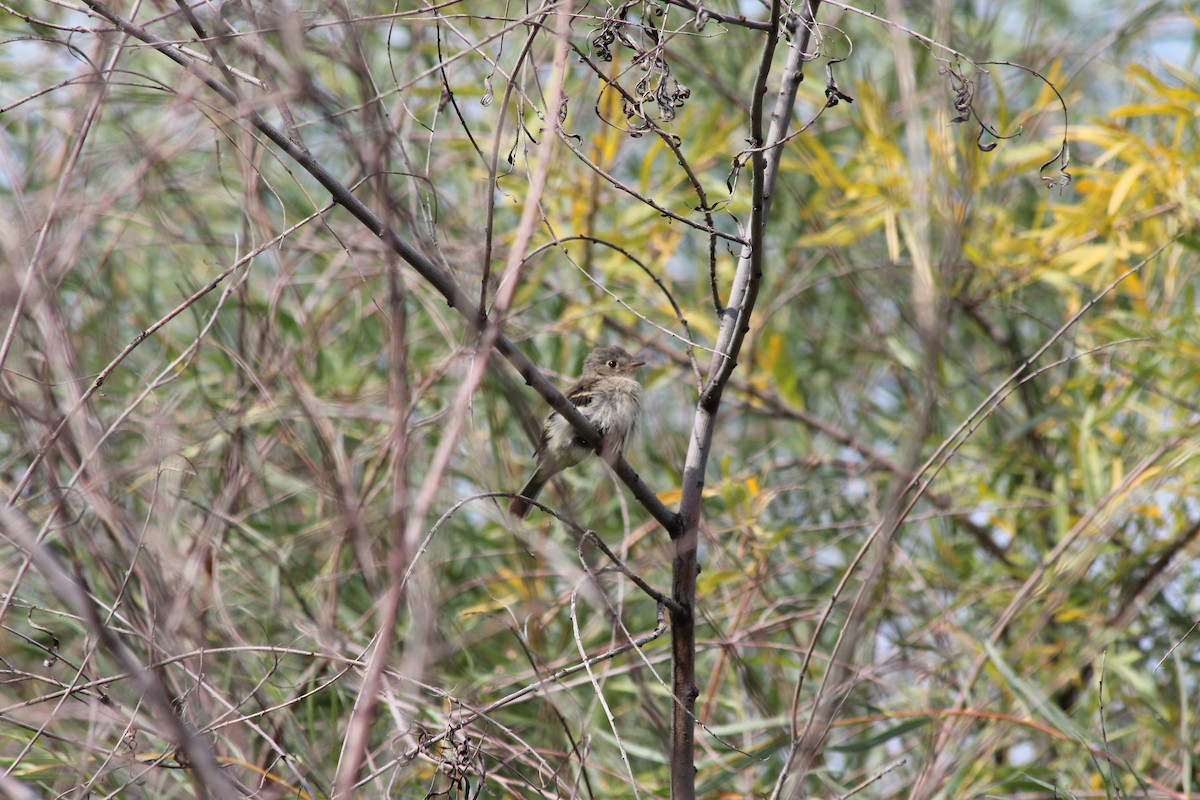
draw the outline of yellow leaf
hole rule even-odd
[[[767,340],[764,346],[760,348],[760,353],[759,362],[762,372],[770,374],[774,373],[777,364],[783,352],[783,337],[779,334],[772,334]]]
[[[1129,487],[1130,490],[1158,476],[1162,471],[1162,469],[1158,467],[1153,467],[1144,471],[1141,475],[1137,477]]]
[[[1151,89],[1161,94],[1167,90],[1166,85],[1145,67],[1138,64],[1133,64],[1127,71],[1129,76],[1136,81],[1148,86]]]
[[[1139,307],[1144,307],[1145,287],[1137,274],[1131,274],[1123,280],[1122,285],[1128,295],[1138,302]]]
[[[1097,137],[1092,137],[1097,145],[1107,145],[1107,149],[1094,159],[1092,166],[1096,169],[1100,169],[1135,144],[1128,141],[1112,141],[1099,136]]]
[[[1100,245],[1091,245],[1080,247],[1063,254],[1062,259],[1070,264],[1068,272],[1073,277],[1078,277],[1086,273],[1096,266],[1109,258],[1112,248],[1107,244]]]
[[[1136,164],[1123,173],[1114,186],[1108,203],[1107,214],[1111,217],[1118,210],[1135,183],[1146,169],[1148,165],[1143,161]]]
[[[675,488],[662,491],[657,494],[658,499],[663,503],[668,505],[677,503],[681,500],[682,492],[681,488]]]
[[[1085,619],[1089,616],[1086,609],[1077,608],[1067,608],[1062,610],[1055,614],[1056,621],[1064,623],[1080,619]]]
[[[1110,112],[1111,118],[1117,118],[1137,116],[1165,115],[1182,114],[1186,110],[1179,105],[1161,104],[1132,104],[1121,107]]]
[[[1152,503],[1143,503],[1135,506],[1131,508],[1131,513],[1146,517],[1155,521],[1162,521],[1162,515],[1158,506]]]

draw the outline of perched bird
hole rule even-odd
[[[585,359],[581,377],[563,393],[597,429],[602,439],[600,455],[611,464],[616,460],[635,429],[640,409],[640,384],[635,376],[636,369],[644,364],[619,347],[611,346],[595,349]],[[536,470],[509,505],[509,512],[519,518],[526,517],[531,507],[529,500],[534,500],[547,482],[560,471],[579,463],[592,452],[571,424],[556,412],[552,412],[546,420],[535,454]]]

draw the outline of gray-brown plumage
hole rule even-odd
[[[601,454],[608,462],[614,462],[635,430],[640,409],[640,384],[635,376],[636,369],[644,364],[619,347],[611,346],[595,349],[585,359],[581,377],[563,393],[597,429],[602,439]],[[555,474],[584,460],[592,451],[571,425],[556,412],[552,412],[546,420],[535,454],[537,466],[533,474],[509,505],[509,512],[518,517],[526,517],[531,507],[529,500],[535,499],[545,485]]]

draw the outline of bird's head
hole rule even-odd
[[[586,358],[584,364],[584,373],[589,373],[601,376],[616,375],[631,376],[638,367],[643,366],[645,362],[634,357],[620,347],[612,346],[596,348]]]

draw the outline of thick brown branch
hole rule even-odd
[[[695,796],[694,738],[695,720],[694,709],[698,690],[695,678],[695,608],[698,539],[704,478],[722,393],[732,374],[754,310],[763,273],[766,224],[782,149],[772,146],[785,138],[793,114],[795,98],[802,76],[803,57],[817,4],[814,0],[805,5],[798,23],[800,35],[794,38],[768,124],[765,119],[767,83],[782,28],[782,2],[775,0],[771,7],[770,23],[755,83],[751,108],[752,166],[753,193],[748,245],[743,248],[723,313],[708,376],[696,410],[683,473],[679,536],[674,538],[673,595],[681,610],[671,614],[673,667],[672,692],[676,699],[672,716],[672,751],[670,759],[672,798],[689,800]]]

